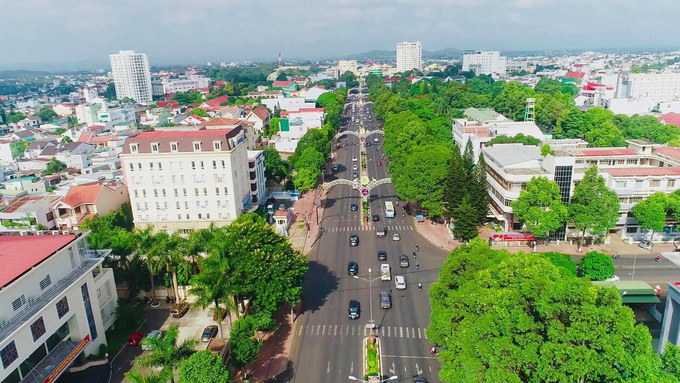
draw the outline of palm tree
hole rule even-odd
[[[203,308],[213,304],[215,305],[215,316],[219,322],[221,335],[224,336],[221,324],[224,311],[228,315],[231,328],[231,313],[234,312],[238,313],[237,307],[231,297],[234,292],[232,291],[233,283],[233,266],[230,261],[219,253],[215,253],[204,259],[201,265],[201,272],[193,276],[190,281],[191,288],[190,293],[197,297],[195,304]]]
[[[149,258],[152,259],[152,265],[155,275],[163,271],[170,273],[172,278],[173,291],[176,298],[179,298],[178,284],[177,279],[177,271],[180,266],[186,262],[184,258],[185,252],[185,246],[186,240],[176,233],[170,236],[166,233],[163,232],[156,234],[155,244],[149,252]]]
[[[170,382],[174,383],[174,372],[180,365],[183,361],[191,356],[193,352],[193,348],[199,343],[196,340],[188,339],[183,342],[178,344],[178,325],[173,325],[163,337],[158,336],[153,338],[143,338],[142,343],[149,346],[152,351],[151,355],[137,357],[135,360],[140,366],[161,368],[160,374],[166,374],[170,377]]]
[[[203,257],[206,257],[211,248],[213,248],[213,243],[222,231],[222,229],[216,227],[214,223],[211,223],[207,229],[198,230],[194,230],[189,233],[186,243],[186,255],[190,257],[192,263],[198,271],[200,264],[198,260]]]
[[[155,269],[154,260],[149,256],[151,251],[155,244],[156,240],[152,232],[152,227],[148,227],[142,230],[136,229],[132,232],[133,254],[135,256],[145,260],[150,273],[151,293],[153,302],[156,300],[155,291],[155,283],[154,279],[155,275]]]
[[[159,373],[152,373],[149,375],[144,375],[138,371],[133,371],[125,372],[125,376],[131,383],[165,383],[169,381],[171,376],[167,371],[162,371]]]

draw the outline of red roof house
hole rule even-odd
[[[205,101],[199,105],[200,108],[205,110],[207,111],[211,111],[219,109],[221,103],[226,103],[230,100],[228,95],[224,95],[210,100]]]
[[[667,125],[674,125],[679,128],[680,128],[680,114],[672,112],[661,115],[661,116],[658,117],[658,120],[663,123]]]

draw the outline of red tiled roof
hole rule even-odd
[[[97,198],[101,192],[105,185],[97,184],[86,184],[84,185],[75,185],[71,187],[66,195],[61,202],[73,207],[83,203],[95,203]]]
[[[175,96],[174,92],[173,94],[164,95],[163,98],[168,99],[169,99]]]
[[[657,176],[671,176],[680,175],[680,167],[657,167],[651,168],[638,167],[634,168],[608,168],[604,170],[614,177],[634,177]]]
[[[77,141],[78,142],[85,143],[89,143],[93,135],[93,132],[82,132]]]
[[[300,113],[311,112],[324,112],[324,108],[322,107],[320,108],[300,108],[299,111]]]
[[[566,78],[579,79],[583,79],[585,75],[585,73],[581,72],[569,72],[563,77]]]
[[[252,111],[257,117],[264,121],[266,119],[269,114],[268,110],[264,107],[260,106]]]
[[[120,138],[117,136],[95,136],[97,137],[92,137],[89,141],[89,143],[104,143],[115,140],[117,140]]]
[[[225,103],[229,101],[229,97],[228,95],[224,95],[213,99],[202,102],[212,108],[215,108],[220,106],[220,104]]]
[[[601,149],[597,149],[579,149],[574,151],[575,155],[590,156],[613,156],[634,155],[638,154],[634,150],[625,148]]]
[[[165,107],[173,105],[178,105],[178,101],[174,100],[171,100],[167,101],[160,101],[155,104],[159,107]]]
[[[0,286],[5,287],[17,278],[34,267],[77,238],[77,235],[44,235],[40,236],[34,235],[30,236],[10,235],[0,236],[0,263],[2,266],[0,269]]]
[[[667,147],[666,146],[662,147],[654,148],[653,152],[656,153],[669,157],[680,160],[680,148],[671,147]]]
[[[294,83],[291,81],[274,81],[272,85],[274,87],[289,87]]]
[[[383,80],[385,81],[383,82],[399,82],[402,80],[399,78],[388,78]]]
[[[234,126],[239,124],[243,121],[236,119],[232,119],[223,117],[219,117],[202,123],[200,126],[208,127],[209,126]]]
[[[680,128],[680,114],[672,112],[661,115],[661,116],[658,117],[658,120],[663,123],[669,125],[674,125],[679,128]]]
[[[194,152],[193,143],[200,140],[203,151],[214,151],[213,141],[222,141],[222,150],[229,150],[233,149],[232,145],[229,139],[235,137],[241,133],[242,129],[240,126],[232,129],[212,129],[190,130],[164,131],[146,131],[127,138],[124,148],[124,154],[130,154],[130,144],[134,143],[139,144],[138,153],[143,154],[151,153],[151,143],[159,143],[159,153],[171,153],[170,143],[177,143],[177,151],[186,153],[190,152]]]
[[[91,131],[101,130],[105,129],[105,126],[99,125],[92,125],[94,126],[90,126],[87,128]]]
[[[218,81],[216,82],[215,82],[214,86],[219,86],[226,85],[227,82],[225,81]]]

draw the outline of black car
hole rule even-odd
[[[353,176],[354,179],[358,178],[358,173],[355,171],[354,171],[352,176]]]
[[[372,218],[373,221],[376,222],[380,220],[380,219],[379,215],[373,215]]]
[[[377,256],[379,261],[383,261],[387,260],[387,255],[385,251],[381,250],[380,250],[378,251],[377,252]]]
[[[408,256],[402,254],[402,255],[399,256],[399,263],[400,267],[404,268],[408,268],[409,266],[409,260]]]
[[[351,234],[349,238],[349,245],[353,247],[358,246],[359,242],[359,239],[357,235],[355,234]]]
[[[358,301],[354,300],[350,300],[349,304],[348,315],[350,319],[359,319],[360,315],[360,304]]]
[[[416,377],[413,381],[413,383],[428,383],[428,381],[423,377]]]
[[[348,275],[352,275],[353,276],[358,274],[358,263],[354,261],[350,261],[348,264]]]
[[[352,205],[351,203],[351,211],[357,211],[358,209],[358,205],[353,203]]]

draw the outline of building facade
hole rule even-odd
[[[151,226],[156,232],[165,231],[169,233],[207,228],[212,223],[221,226],[226,225],[238,217],[251,202],[251,195],[245,134],[241,126],[233,129],[147,131],[127,138],[121,155],[136,228],[143,228]]]
[[[472,72],[476,75],[492,75],[494,74],[504,76],[507,70],[507,58],[500,55],[500,51],[472,51],[463,53],[463,58],[462,71],[467,72]]]
[[[658,101],[670,101],[680,99],[680,73],[619,73],[616,98],[641,98],[652,99]]]
[[[101,267],[106,252],[89,250],[87,243],[87,233],[49,232],[42,231],[0,235],[0,246],[3,250],[3,269],[0,275],[0,353],[2,360],[0,371],[0,382],[37,381],[55,381],[82,352],[86,355],[97,353],[100,345],[107,343],[105,332],[114,323],[117,298],[113,270]]]
[[[130,50],[125,50],[115,54],[111,54],[110,59],[116,92],[116,96],[120,101],[126,97],[133,99],[137,102],[143,104],[148,104],[152,103],[152,89],[150,72],[147,55],[143,53],[136,53]]]
[[[268,198],[268,193],[266,188],[265,165],[265,160],[264,151],[260,150],[252,151],[250,150],[247,152],[248,156],[249,178],[250,182],[250,189],[252,201],[257,206],[265,204]]]
[[[422,47],[420,41],[416,42],[404,42],[396,44],[396,50],[397,72],[405,72],[414,69],[420,71],[422,68]]]

